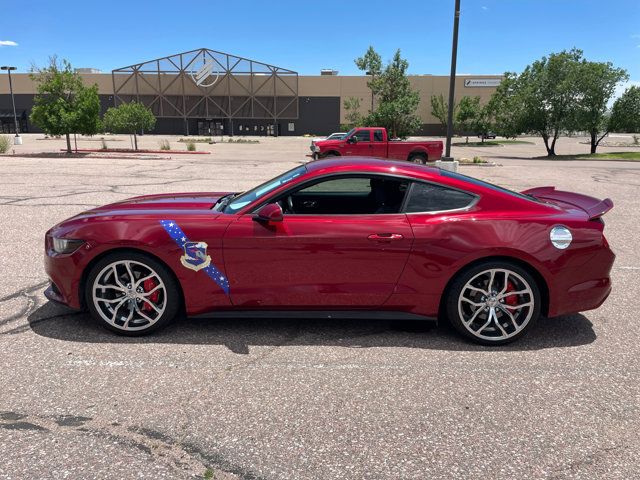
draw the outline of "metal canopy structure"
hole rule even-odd
[[[137,101],[149,107],[157,118],[175,118],[236,119],[257,119],[270,120],[275,124],[278,119],[298,119],[298,72],[217,51],[202,48],[112,70],[114,104]]]

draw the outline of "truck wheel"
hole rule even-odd
[[[425,164],[427,163],[427,159],[426,155],[421,153],[416,153],[418,154],[412,154],[409,159],[410,162],[418,164]]]

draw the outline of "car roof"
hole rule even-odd
[[[440,175],[440,169],[433,167],[417,164],[405,161],[389,160],[365,157],[331,157],[333,158],[311,161],[306,164],[307,171],[314,174],[339,173],[345,173],[350,171],[359,172],[366,172],[386,174],[403,174],[413,176],[420,178],[432,177]]]
[[[438,168],[405,161],[388,160],[365,157],[332,157],[328,159],[312,161],[306,164],[307,172],[313,176],[333,174],[366,173],[412,177],[419,180],[429,181],[439,184],[463,190],[475,194],[488,195],[499,198],[504,202],[516,202],[539,203],[523,194],[484,182],[476,178],[456,173],[445,171]]]

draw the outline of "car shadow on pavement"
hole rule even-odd
[[[465,340],[445,321],[437,325],[426,321],[349,320],[331,319],[318,320],[300,319],[203,319],[189,318],[176,321],[160,331],[141,337],[127,337],[117,335],[98,326],[86,312],[75,312],[51,302],[47,302],[28,316],[29,325],[23,325],[24,330],[31,328],[35,334],[59,340],[95,343],[108,343],[155,344],[159,343],[224,345],[237,354],[248,354],[251,346],[284,346],[288,345],[337,346],[351,348],[386,347],[397,347],[446,350],[481,350],[494,347],[484,347]],[[541,318],[523,338],[500,349],[519,351],[586,345],[595,341],[596,335],[590,320],[580,313],[551,319]],[[18,332],[4,331],[6,335]]]

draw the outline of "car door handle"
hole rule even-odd
[[[400,240],[404,238],[402,234],[394,233],[375,233],[377,234],[372,234],[368,236],[369,241],[370,240],[377,241],[383,241]]]

